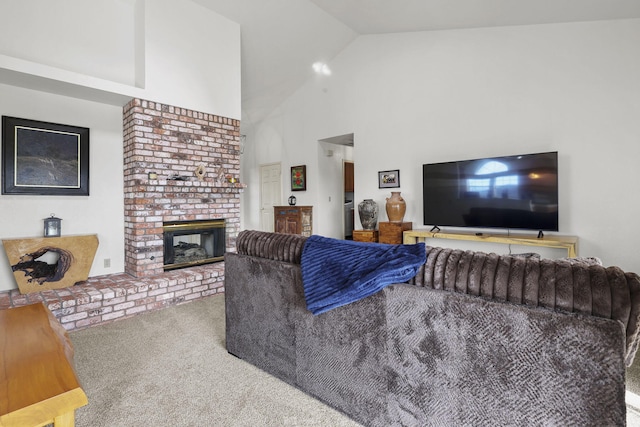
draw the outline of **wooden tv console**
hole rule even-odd
[[[75,409],[88,404],[86,395],[80,386],[72,365],[73,348],[67,333],[50,311],[41,303],[0,310],[0,427],[38,427],[53,423],[55,427],[74,427]]]
[[[411,230],[403,232],[403,243],[408,244],[414,244],[418,242],[424,242],[429,238],[472,241],[533,246],[566,249],[568,257],[576,257],[578,252],[578,237],[573,236],[546,235],[540,239],[533,235],[513,235],[478,233],[456,233],[434,232],[426,230]]]

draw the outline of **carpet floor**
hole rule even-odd
[[[212,426],[237,427],[246,426],[355,427],[359,424],[299,390],[228,354],[225,345],[225,326],[224,295],[218,295],[108,324],[69,333],[75,349],[76,371],[89,400],[88,405],[76,411],[76,427]],[[640,354],[633,366],[627,372],[627,389],[638,393],[640,389]],[[640,413],[630,409],[627,414],[627,426],[640,427]]]
[[[79,379],[88,397],[89,404],[76,411],[76,427],[197,426],[360,426],[343,414],[310,397],[299,390],[228,354],[225,347],[224,295],[219,295],[104,325],[69,333],[75,349],[75,363]]]

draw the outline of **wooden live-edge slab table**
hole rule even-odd
[[[3,245],[19,289],[22,294],[26,294],[51,289],[59,289],[72,286],[76,283],[87,280],[95,255],[99,243],[97,235],[73,235],[57,237],[17,238],[2,240]],[[58,259],[53,272],[48,272],[39,271],[38,264],[44,264],[37,259],[47,252],[57,253]]]
[[[411,230],[403,232],[403,243],[408,244],[414,244],[418,242],[425,242],[427,238],[458,240],[473,241],[531,246],[565,249],[568,257],[576,257],[578,252],[578,237],[574,236],[546,235],[541,238],[531,235],[512,235],[490,234],[484,233],[480,234],[470,233],[454,233],[434,232],[426,230]]]
[[[87,404],[88,400],[78,381],[76,374],[72,366],[73,348],[67,333],[50,311],[40,303],[14,308],[0,310],[0,427],[40,427],[53,423],[55,427],[73,427],[75,422],[75,409]]]

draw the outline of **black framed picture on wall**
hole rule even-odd
[[[297,166],[291,167],[291,191],[306,191],[306,165]]]
[[[379,188],[396,188],[400,187],[400,170],[389,170],[387,171],[378,171],[378,180]]]
[[[2,194],[31,195],[89,195],[89,128],[12,117],[2,116]]]

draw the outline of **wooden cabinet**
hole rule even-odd
[[[312,206],[274,206],[274,231],[278,233],[293,234],[300,234],[304,236],[310,236],[312,233]]]
[[[412,229],[412,222],[379,222],[379,243],[395,244],[399,244],[403,243],[403,232]]]
[[[378,242],[378,230],[353,230],[353,240],[363,242],[374,242],[374,243]]]

